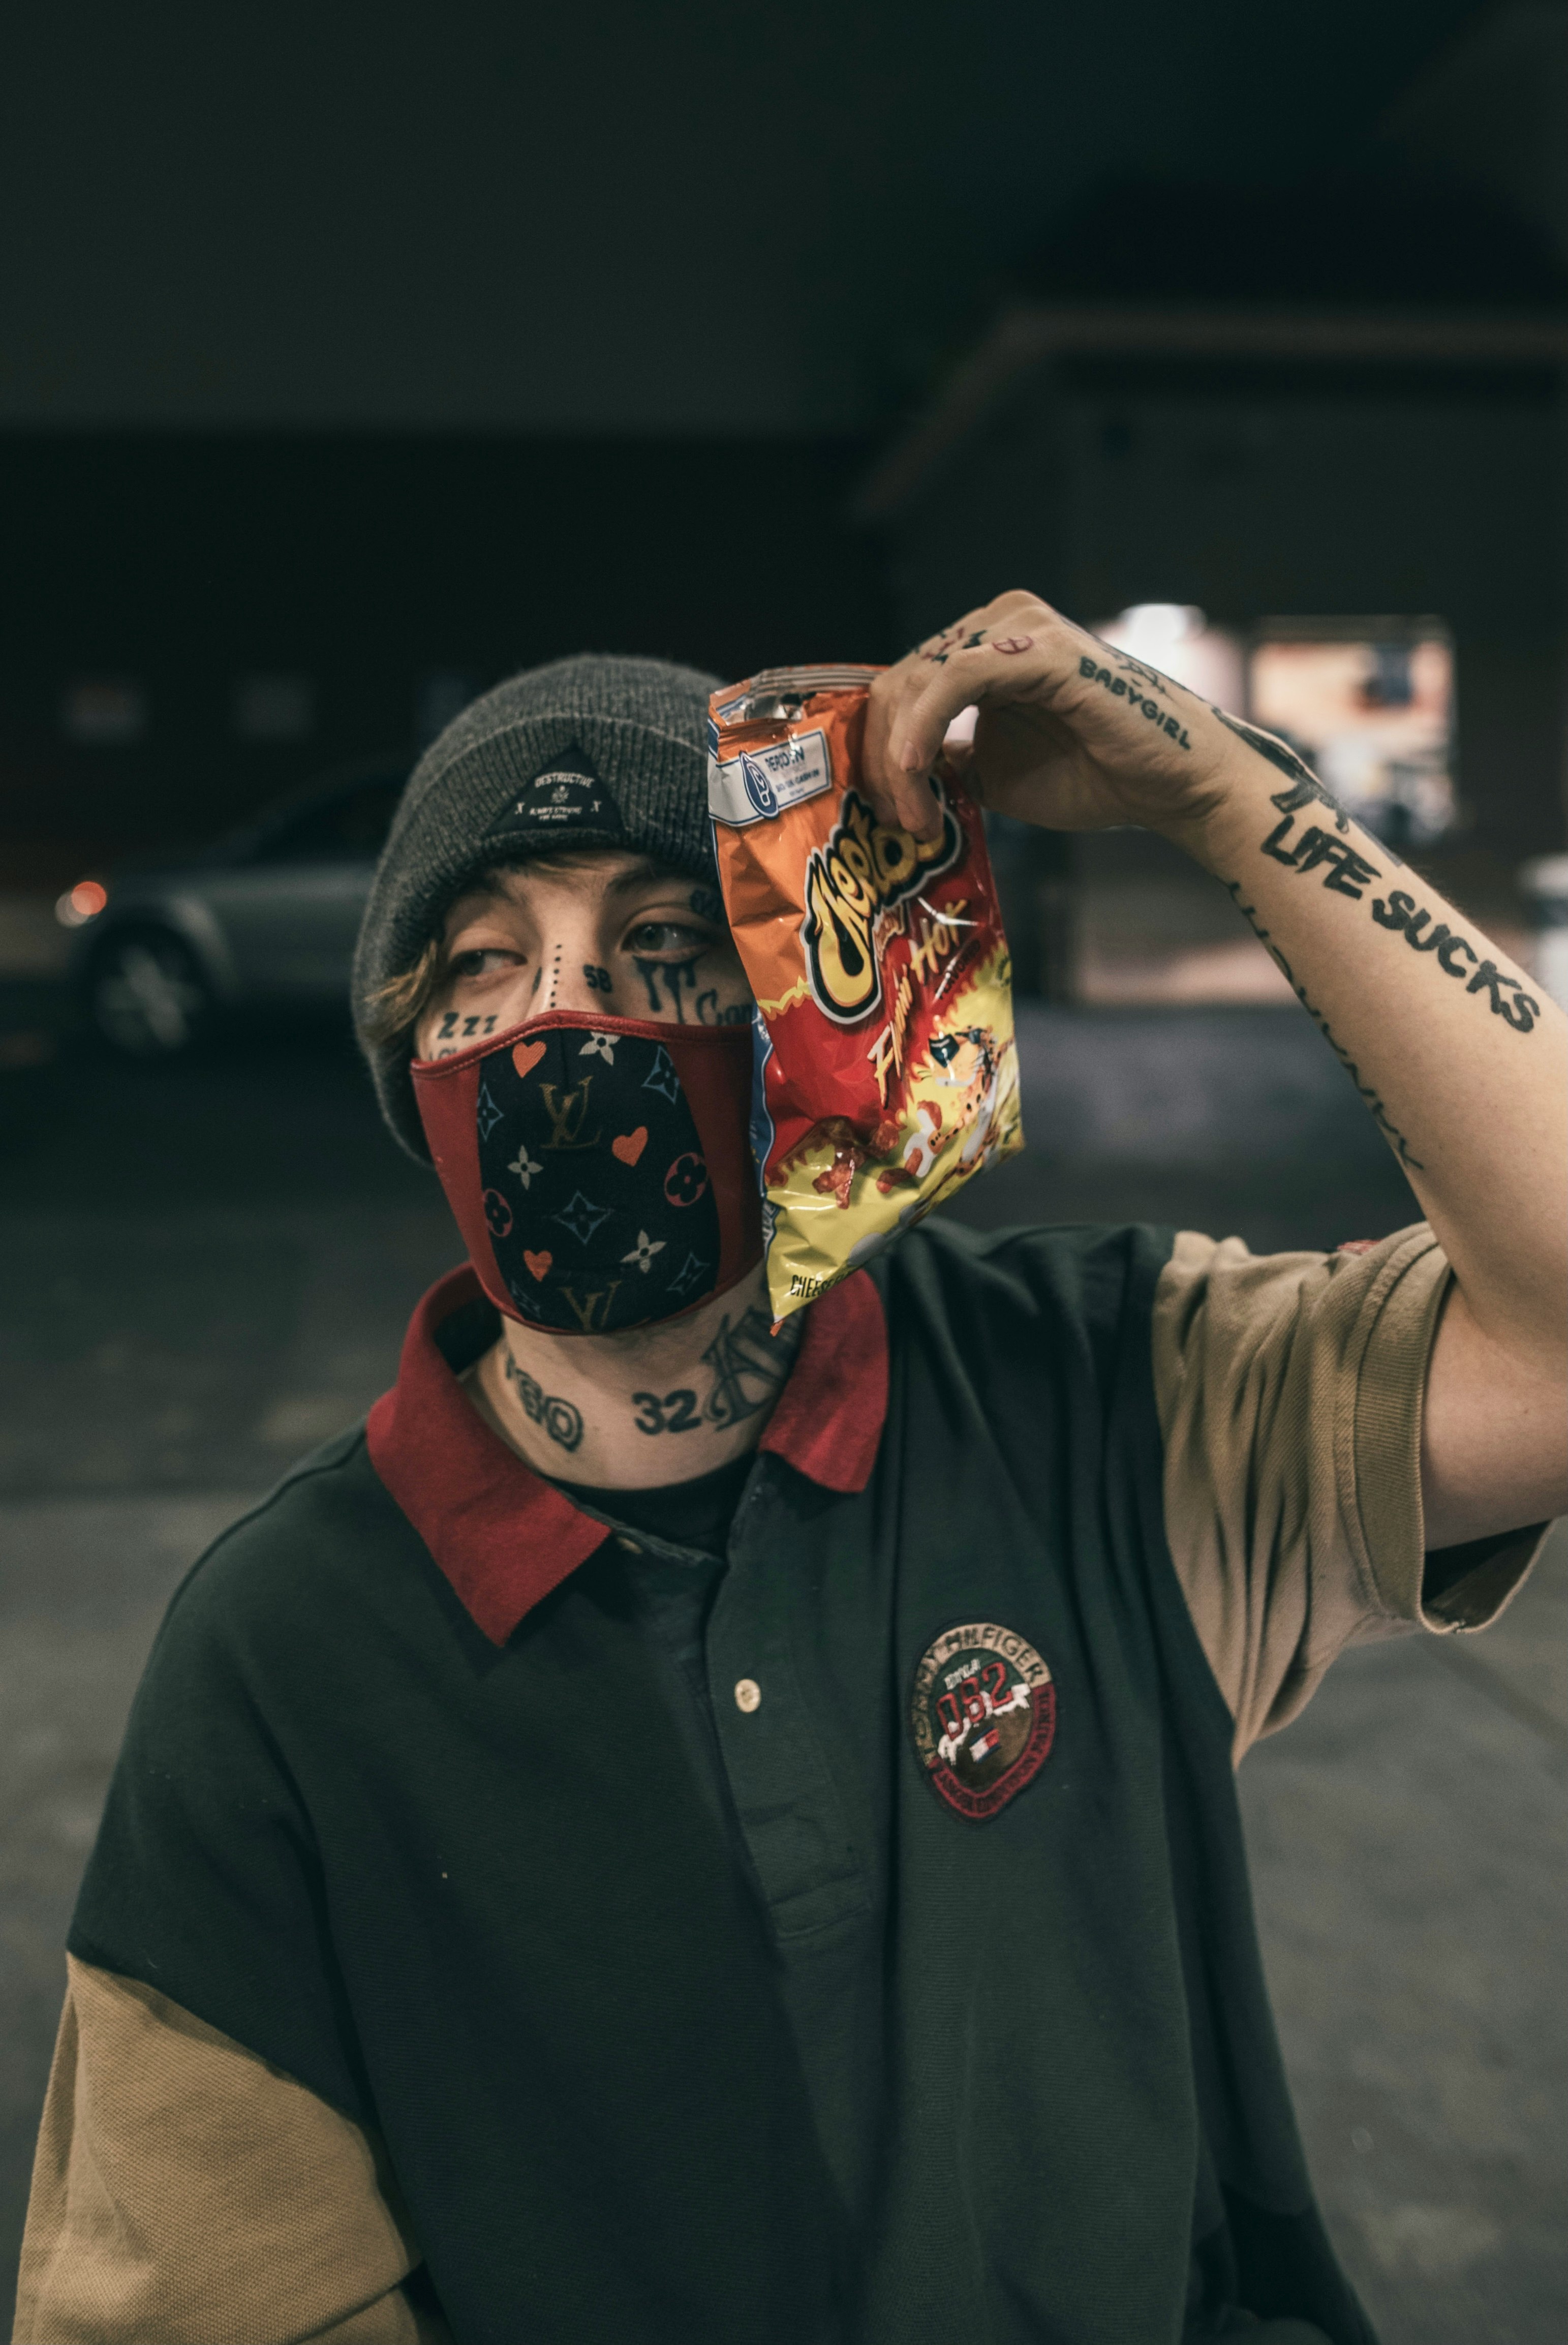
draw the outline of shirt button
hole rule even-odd
[[[743,1678],[734,1686],[734,1700],[739,1710],[744,1713],[753,1713],[759,1708],[762,1699],[762,1691],[756,1681],[749,1678]]]

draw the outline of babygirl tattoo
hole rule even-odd
[[[1154,698],[1145,696],[1135,682],[1130,684],[1123,675],[1113,675],[1108,668],[1101,665],[1091,655],[1082,655],[1079,661],[1079,675],[1095,682],[1114,696],[1126,700],[1129,708],[1138,710],[1186,751],[1190,751],[1192,746],[1189,736],[1177,716],[1168,713]]]

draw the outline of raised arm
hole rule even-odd
[[[1030,594],[1013,592],[976,611],[889,670],[875,690],[865,765],[878,813],[924,835],[935,828],[928,777],[953,717],[971,704],[980,710],[966,778],[986,805],[1042,827],[1077,830],[1133,822],[1168,836],[1223,882],[1347,1070],[1417,1193],[1455,1274],[1431,1359],[1423,1419],[1422,1489],[1428,1548],[1443,1548],[1568,1511],[1568,1022],[1512,960],[1358,825],[1290,749],[1077,626]]]

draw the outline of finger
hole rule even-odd
[[[903,707],[920,697],[932,677],[949,663],[954,650],[967,641],[978,641],[984,634],[984,622],[994,605],[975,612],[926,639],[875,682],[871,689],[861,763],[863,787],[878,819],[926,838],[935,836],[940,822],[939,807],[924,773],[913,776],[896,764],[889,751],[889,741]]]
[[[890,773],[906,780],[929,774],[940,751],[946,733],[963,710],[996,696],[1015,697],[1038,689],[1052,675],[1049,648],[1032,632],[1011,632],[994,639],[965,643],[916,694],[904,696],[895,709],[884,753]]]

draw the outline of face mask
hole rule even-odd
[[[762,1258],[760,1200],[748,1134],[754,1043],[750,1027],[701,1028],[551,1011],[447,1059],[413,1062],[414,1092],[435,1167],[484,1291],[506,1315],[555,1333],[603,1335],[673,1318],[732,1285]]]

